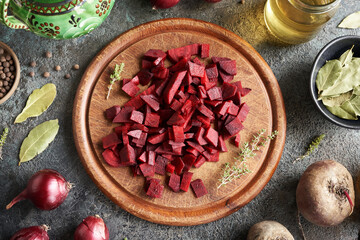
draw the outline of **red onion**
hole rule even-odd
[[[47,232],[49,229],[49,227],[45,225],[40,225],[42,226],[34,226],[26,228],[24,228],[20,230],[13,235],[10,240],[49,240],[49,236],[48,236]]]
[[[163,9],[170,8],[176,5],[180,0],[150,0],[152,5],[154,9]]]
[[[74,235],[74,240],[108,240],[109,238],[109,231],[106,225],[101,217],[97,215],[93,216],[89,216],[82,221],[82,222],[77,228]]]
[[[25,199],[29,199],[37,208],[44,210],[51,210],[57,208],[60,204],[64,202],[72,186],[69,182],[66,181],[64,177],[54,170],[48,169],[44,169],[39,171],[32,176],[28,182],[26,190],[24,190],[7,205],[5,209],[10,209],[13,205],[20,201]]]

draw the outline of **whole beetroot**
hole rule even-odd
[[[262,221],[252,226],[249,231],[247,238],[247,240],[262,240],[267,239],[290,240],[294,240],[294,239],[292,235],[288,230],[288,229],[281,224],[275,221]]]

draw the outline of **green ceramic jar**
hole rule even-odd
[[[31,31],[40,36],[55,39],[67,39],[79,37],[90,32],[100,25],[109,14],[114,4],[115,0],[0,0],[0,22],[13,29],[25,29]],[[7,15],[10,11],[13,15]]]

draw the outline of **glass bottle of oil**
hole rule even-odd
[[[336,12],[341,0],[267,0],[264,11],[265,17],[265,23],[272,34],[282,41],[291,44],[296,44],[305,42],[311,39],[321,30],[325,23],[333,17]]]

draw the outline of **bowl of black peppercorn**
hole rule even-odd
[[[0,104],[4,103],[7,100],[12,96],[16,89],[18,85],[20,78],[20,64],[18,58],[14,52],[9,46],[4,43],[0,41]]]

